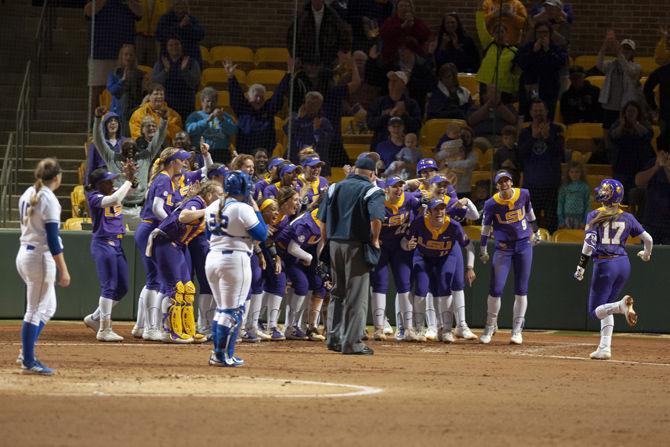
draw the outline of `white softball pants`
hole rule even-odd
[[[218,309],[235,309],[243,306],[249,293],[252,275],[249,255],[241,251],[230,251],[212,250],[207,255],[205,267],[206,275],[211,288],[214,299]]]
[[[55,291],[56,271],[56,264],[50,252],[42,252],[34,249],[29,251],[25,246],[21,246],[16,259],[17,270],[27,287],[26,300],[27,298],[26,311],[24,317],[25,322],[38,326],[41,322],[46,324],[53,316],[56,310],[56,295]]]

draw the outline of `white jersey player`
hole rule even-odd
[[[63,249],[59,234],[61,206],[53,192],[60,186],[62,177],[60,166],[54,158],[46,158],[39,162],[35,171],[36,183],[26,190],[19,200],[19,209],[21,225],[20,247],[16,260],[17,269],[27,288],[27,303],[22,328],[22,350],[19,356],[24,372],[45,375],[53,375],[53,371],[35,358],[34,349],[38,338],[43,328],[55,313],[56,307],[55,285],[57,269],[60,273],[59,286],[66,287],[70,284],[70,278],[63,254]]]
[[[225,196],[210,205],[206,210],[206,220],[207,230],[210,235],[210,250],[206,259],[205,270],[217,307],[212,324],[212,331],[215,347],[209,361],[210,365],[219,366],[242,366],[244,361],[234,356],[235,343],[238,336],[244,313],[244,304],[250,291],[252,273],[250,259],[252,253],[254,240],[263,241],[267,238],[267,227],[255,202],[249,196],[252,189],[252,181],[248,174],[240,171],[233,171],[226,176],[224,185]]]

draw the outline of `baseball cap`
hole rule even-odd
[[[288,164],[281,168],[280,172],[280,176],[282,177],[287,174],[293,172],[297,170],[302,171],[302,167],[292,164]]]
[[[178,159],[181,160],[186,160],[191,158],[191,153],[182,149],[177,152],[171,156],[166,159],[165,162],[166,164]]]
[[[96,179],[95,180],[94,186],[96,187],[101,183],[105,181],[110,181],[115,179],[120,175],[118,174],[109,172],[105,172],[103,175]]]
[[[404,122],[402,118],[395,116],[393,117],[391,117],[388,122],[388,126],[400,125],[404,126]]]
[[[561,0],[545,0],[544,3],[544,5],[552,6],[560,8],[563,8],[563,4]]]
[[[399,183],[403,183],[404,185],[405,181],[403,179],[398,176],[391,176],[386,179],[385,183],[385,187],[389,187],[397,185]]]
[[[435,176],[431,178],[429,182],[431,185],[433,184],[447,182],[445,183],[449,183],[449,180],[445,177],[441,175],[435,175]]]
[[[228,168],[224,165],[223,165],[211,168],[207,171],[207,178],[211,180],[212,178],[216,176],[220,176],[224,177],[228,172]]]
[[[631,39],[623,39],[620,44],[621,46],[626,45],[628,45],[634,52],[636,49],[636,43]]]
[[[283,158],[279,157],[275,157],[271,159],[268,164],[268,170],[269,170],[277,166],[278,166],[285,161]]]
[[[447,206],[443,200],[439,199],[432,199],[427,205],[428,209],[431,210],[439,206],[444,206],[446,209],[446,205]]]
[[[363,157],[365,158],[360,158],[356,161],[355,166],[356,168],[363,169],[371,171],[375,171],[376,169],[376,163],[371,158]]]
[[[435,160],[431,158],[424,158],[420,160],[419,161],[417,165],[417,173],[419,173],[424,170],[427,169],[431,169],[438,170],[438,168],[437,164]]]
[[[389,71],[387,74],[387,78],[390,79],[395,78],[399,79],[404,83],[402,84],[407,85],[408,81],[408,76],[406,75],[408,74],[403,71]]]
[[[313,167],[319,166],[323,166],[326,164],[318,157],[308,157],[303,160],[302,160],[301,164],[304,168],[306,166]]]
[[[496,175],[494,179],[494,183],[496,183],[496,184],[504,178],[508,178],[508,179],[512,180],[512,178],[511,174],[507,171],[502,170],[504,171],[499,171]]]
[[[380,157],[378,153],[374,152],[362,152],[357,158],[357,160],[364,159],[362,158],[367,158],[372,160],[376,162],[380,160]]]

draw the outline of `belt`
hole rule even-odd
[[[142,219],[142,223],[143,222],[151,224],[154,224],[154,220],[150,219]]]
[[[618,255],[617,254],[613,255],[597,256],[596,255],[595,259],[611,259],[619,257],[623,256],[622,255]]]
[[[222,250],[222,254],[227,255],[233,254],[237,252],[243,253],[250,257],[251,257],[252,253],[241,250]]]

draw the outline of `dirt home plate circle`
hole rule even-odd
[[[83,370],[62,371],[57,382],[44,380],[40,377],[27,376],[15,371],[0,371],[0,395],[16,395],[89,397],[94,396],[125,397],[135,396],[150,397],[177,397],[181,396],[204,397],[238,397],[311,398],[335,398],[363,396],[381,393],[383,388],[338,383],[272,378],[246,377],[230,377],[214,375],[189,375],[175,374],[152,378],[131,377],[111,380],[101,380]]]

